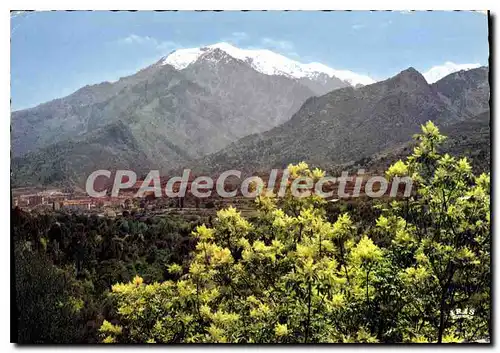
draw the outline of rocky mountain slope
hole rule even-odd
[[[141,152],[138,142],[124,123],[118,121],[88,133],[75,140],[59,142],[43,148],[35,152],[31,152],[22,157],[16,157],[12,159],[11,167],[12,171],[12,186],[16,187],[24,185],[39,186],[47,185],[70,186],[77,185],[81,187],[85,184],[87,176],[95,170],[102,169],[102,165],[108,165],[108,169],[132,169],[138,172],[148,169],[150,162],[145,154]]]
[[[123,78],[116,82],[87,86],[66,97],[49,102],[33,108],[12,113],[11,136],[12,153],[14,157],[26,157],[16,160],[16,166],[24,166],[15,175],[27,181],[32,180],[30,175],[23,176],[22,171],[33,171],[29,166],[33,155],[42,156],[49,150],[57,154],[64,154],[63,160],[71,161],[74,149],[61,148],[69,144],[86,146],[98,130],[121,121],[137,142],[137,152],[145,156],[151,168],[169,169],[181,162],[193,159],[218,150],[246,135],[265,131],[287,120],[302,104],[309,97],[316,94],[309,88],[295,79],[279,75],[275,76],[260,73],[244,62],[218,49],[208,52],[191,65],[181,70],[159,62],[131,76]],[[108,159],[99,157],[100,167],[105,169],[117,165],[111,153]],[[77,174],[95,164],[88,162],[88,166],[71,163],[71,168],[77,168],[69,174]],[[62,169],[69,170],[67,165]]]
[[[460,117],[464,118],[468,116],[473,117],[489,109],[490,90],[488,77],[489,71],[487,67],[481,67],[472,70],[455,72],[434,83],[432,86],[438,93],[441,99],[448,103],[452,108]]]
[[[218,172],[230,168],[248,171],[268,170],[272,168],[283,168],[288,164],[304,160],[312,164],[324,166],[347,163],[361,159],[409,141],[414,133],[419,132],[420,125],[431,119],[442,127],[466,120],[488,109],[489,92],[488,77],[488,68],[482,68],[455,73],[446,77],[432,85],[428,84],[422,75],[412,67],[390,79],[357,89],[345,88],[333,91],[325,95],[308,99],[297,113],[287,122],[262,134],[248,136],[220,151],[197,162],[195,169],[207,172]]]
[[[483,172],[489,172],[491,167],[490,163],[491,155],[491,133],[490,110],[487,110],[477,116],[440,127],[440,132],[447,137],[439,151],[442,153],[448,153],[455,156],[466,156],[471,163],[473,170],[476,174]],[[412,153],[415,145],[414,141],[410,141],[393,147],[368,157],[343,165],[338,165],[333,168],[333,173],[339,173],[343,170],[355,172],[362,167],[367,173],[378,174],[382,174],[387,170],[390,165],[399,160],[403,160]]]

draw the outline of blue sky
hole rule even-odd
[[[226,41],[242,48],[267,48],[302,62],[320,62],[336,69],[347,69],[379,79],[389,77],[411,65],[422,72],[450,60],[456,64],[471,63],[488,64],[488,32],[487,15],[469,12],[329,12],[101,12],[36,12],[11,15],[11,94],[13,110],[30,107],[49,100],[67,95],[84,85],[119,79],[153,63],[176,48],[194,47]]]

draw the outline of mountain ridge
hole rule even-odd
[[[185,68],[197,61],[200,57],[213,50],[221,50],[233,57],[244,61],[250,64],[255,70],[268,75],[283,75],[298,79],[303,78],[315,79],[319,75],[324,74],[330,77],[334,76],[338,79],[354,86],[359,84],[364,85],[371,84],[375,82],[372,78],[346,70],[335,70],[325,65],[316,62],[307,64],[303,64],[266,49],[240,49],[226,42],[222,42],[202,47],[175,50],[161,60],[160,61],[162,65],[169,64],[180,70]]]
[[[217,173],[225,169],[235,169],[256,171],[273,168],[284,168],[288,164],[304,160],[316,165],[340,164],[369,156],[395,145],[408,141],[414,133],[418,132],[422,124],[429,120],[443,126],[469,118],[473,114],[462,114],[465,110],[457,110],[451,102],[458,101],[464,92],[475,92],[474,87],[481,87],[480,94],[482,99],[468,100],[470,111],[475,113],[484,111],[487,107],[489,89],[487,79],[487,67],[479,68],[445,77],[443,82],[451,81],[445,85],[429,85],[421,73],[410,67],[392,78],[367,86],[356,89],[349,87],[336,90],[319,97],[310,97],[293,117],[283,124],[263,133],[248,136],[232,144],[220,151],[205,157],[197,162],[193,168],[198,170]],[[471,79],[467,89],[453,88],[448,86],[463,86],[463,76]],[[448,100],[443,100],[443,95],[449,95]],[[447,88],[441,93],[440,88]]]

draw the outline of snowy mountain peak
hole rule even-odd
[[[185,68],[199,59],[199,57],[210,50],[219,49],[225,52],[232,57],[246,62],[254,68],[255,70],[267,75],[281,75],[299,79],[300,78],[309,78],[314,79],[323,74],[331,77],[335,77],[353,86],[360,84],[365,85],[376,83],[372,78],[346,70],[335,70],[323,64],[315,62],[307,64],[303,64],[297,61],[288,58],[282,55],[266,49],[240,49],[226,42],[222,42],[204,47],[196,48],[180,49],[173,52],[162,61],[163,65],[167,64],[171,65],[180,70]]]
[[[423,74],[428,83],[431,84],[452,73],[463,70],[468,70],[480,67],[481,65],[477,63],[475,64],[456,64],[452,62],[445,62],[444,65],[435,66]]]

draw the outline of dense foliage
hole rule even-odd
[[[107,293],[115,282],[129,282],[138,272],[149,282],[166,280],[173,277],[168,273],[167,266],[174,262],[181,262],[194,248],[195,240],[189,235],[196,226],[207,221],[194,216],[185,218],[174,216],[142,220],[130,215],[115,219],[109,219],[83,215],[53,214],[31,215],[15,209],[12,216],[12,233],[14,242],[17,325],[19,343],[51,342],[58,343],[99,342],[98,328],[102,325],[103,315],[113,318],[114,310]]]
[[[270,194],[257,198],[259,217],[247,221],[235,208],[220,210],[213,226],[199,225],[193,233],[197,243],[191,255],[167,266],[171,278],[165,281],[153,281],[142,275],[113,285],[111,296],[118,314],[104,321],[100,328],[104,342],[246,342],[259,343],[284,342],[462,342],[491,337],[490,306],[490,188],[488,175],[473,176],[468,160],[439,154],[438,149],[444,138],[432,123],[427,123],[416,137],[418,143],[410,157],[391,166],[387,172],[387,177],[412,176],[415,191],[411,197],[377,206],[380,213],[373,223],[359,227],[347,212],[330,222],[325,211],[325,201],[315,196],[293,197],[289,194],[280,202]],[[324,173],[317,169],[311,171],[305,163],[289,167],[292,178],[307,176],[317,179]]]

